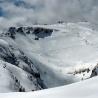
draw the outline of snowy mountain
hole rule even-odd
[[[98,33],[97,31],[93,29],[89,23],[61,23],[63,24],[45,25],[34,25],[31,27],[9,27],[9,29],[5,32],[1,32],[0,35],[0,80],[4,80],[0,82],[0,92],[18,92],[33,91],[43,89],[60,86],[69,84],[87,79],[97,75],[98,73],[97,69],[98,65],[98,50],[97,52],[98,46],[98,38],[97,40]]]

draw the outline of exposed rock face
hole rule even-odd
[[[35,36],[39,37],[37,38],[42,38],[46,37],[51,36],[51,35],[53,31],[54,30],[49,29],[39,28],[34,28],[33,34],[35,34]]]
[[[92,73],[90,77],[93,77],[98,75],[98,63],[92,71]]]
[[[17,33],[19,33],[24,35],[27,34],[34,34],[35,36],[35,40],[39,40],[39,38],[44,38],[50,36],[51,36],[51,35],[53,31],[52,29],[48,29],[39,27],[17,27],[19,28],[14,27],[10,27],[7,33],[5,34],[7,35],[13,39],[15,39],[16,32]]]
[[[15,39],[16,29],[15,27],[10,27],[8,31],[8,35],[13,39]]]

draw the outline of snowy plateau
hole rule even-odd
[[[88,22],[80,22],[76,23],[61,23],[50,25],[34,25],[30,27],[29,26],[25,27],[9,27],[8,30],[4,31],[5,32],[0,32],[0,98],[42,98],[40,97],[47,98],[97,98],[98,94],[97,92],[98,90],[98,76],[97,78],[98,72],[98,31],[93,28]]]

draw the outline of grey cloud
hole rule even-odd
[[[98,20],[97,22],[98,16],[98,0],[0,0],[0,6],[3,10],[5,14],[5,16],[2,16],[1,19],[5,24],[5,21],[8,26],[13,25],[30,25],[40,23],[38,24],[50,23],[48,24],[55,23],[60,20],[67,22],[73,22],[84,21],[88,21],[94,24],[98,24]],[[1,21],[0,20],[0,25],[2,27],[1,25],[5,25],[1,23]]]

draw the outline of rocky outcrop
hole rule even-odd
[[[97,64],[92,71],[92,73],[90,77],[91,78],[98,75],[98,64]]]
[[[28,34],[32,34],[35,35],[35,40],[39,40],[39,38],[44,38],[50,36],[51,36],[51,35],[53,31],[53,29],[49,29],[40,27],[10,27],[7,33],[5,34],[8,36],[12,38],[13,39],[15,39],[15,35],[18,33],[24,35]]]

